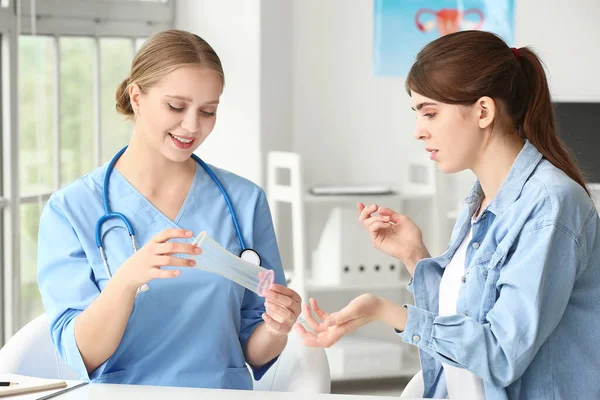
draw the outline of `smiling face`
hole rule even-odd
[[[139,112],[140,116],[136,120],[135,134],[140,136],[140,141],[145,143],[158,153],[172,161],[179,162],[186,161],[191,155],[204,141],[212,131],[216,122],[216,113],[223,87],[222,79],[216,71],[198,65],[179,67],[166,75],[156,84],[143,93],[137,85],[132,85],[129,92],[132,103]]]
[[[414,133],[415,138],[424,142],[426,150],[430,153],[430,159],[437,162],[441,171],[447,173],[457,172],[467,169],[473,169],[477,161],[479,155],[483,152],[488,136],[486,132],[492,116],[486,108],[490,106],[486,97],[481,99],[472,106],[466,106],[442,103],[431,99],[412,91],[411,96],[412,109],[416,111],[416,127]]]

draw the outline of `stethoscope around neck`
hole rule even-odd
[[[134,253],[138,250],[133,226],[124,214],[110,210],[108,196],[108,189],[110,176],[117,161],[126,150],[128,146],[126,146],[117,153],[109,163],[104,178],[102,192],[102,197],[104,209],[104,214],[98,220],[95,227],[95,238],[108,278],[112,278],[107,259],[102,243],[102,225],[107,221],[113,219],[118,219],[123,223],[127,230],[131,240],[132,247]],[[241,231],[238,218],[227,192],[218,178],[206,163],[193,153],[191,156],[204,170],[210,177],[217,186],[221,192],[229,210],[242,252],[238,255],[243,259],[256,265],[261,265],[261,259],[258,253],[254,250],[246,247]],[[148,285],[144,284],[137,290],[136,295],[149,289]]]

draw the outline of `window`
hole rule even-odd
[[[24,194],[30,194],[50,192],[56,186],[54,182],[54,169],[53,132],[55,125],[55,113],[53,107],[56,89],[56,57],[53,38],[49,37],[31,37],[25,36],[20,38],[19,49],[19,88],[20,166],[20,191]]]
[[[21,301],[19,303],[19,311],[18,315],[19,327],[23,326],[32,319],[44,312],[39,294],[37,282],[37,237],[39,221],[39,216],[43,205],[41,201],[37,203],[21,204],[20,209],[21,224],[20,247],[21,251],[20,254],[21,268],[20,279],[21,283],[20,292]]]
[[[84,37],[65,37],[59,39],[60,57],[60,122],[60,164],[61,168],[60,181],[61,185],[75,180],[86,172],[92,170],[95,163],[94,156],[95,152],[93,140],[94,96],[93,75],[95,44],[94,38]]]
[[[4,290],[5,286],[4,277],[4,227],[4,211],[6,200],[4,196],[4,189],[2,167],[2,162],[0,162],[0,287],[4,295],[0,295],[0,310],[5,310],[5,295]],[[0,81],[0,99],[5,102],[8,98],[7,91],[4,90],[5,72],[4,61],[3,57],[5,53],[3,49],[0,53]],[[3,154],[3,148],[4,141],[2,140],[5,125],[3,120],[5,108],[0,106],[0,155]],[[0,344],[4,343],[4,318],[0,318]],[[4,49],[5,45],[4,38],[0,29],[0,44]],[[2,4],[4,7],[4,2]]]
[[[26,198],[21,197],[20,206],[20,302],[18,302],[18,321],[19,327],[44,311],[37,290],[37,237],[39,217],[44,200],[42,194],[51,192],[55,188],[54,175],[54,161],[55,153],[52,145],[56,120],[53,107],[56,90],[56,57],[53,37],[30,37],[24,36],[19,43],[19,128],[20,133],[19,150],[19,158],[20,191]]]
[[[21,138],[19,151],[21,200],[20,213],[20,309],[18,322],[20,327],[44,311],[37,287],[37,239],[39,219],[44,203],[55,189],[70,183],[109,159],[119,149],[128,143],[132,126],[124,117],[115,112],[115,94],[117,86],[128,75],[134,51],[139,40],[128,38],[98,38],[82,36],[71,36],[59,37],[23,35],[19,43],[20,73],[19,109]]]
[[[3,171],[7,168],[18,170],[18,166],[12,156],[16,149],[16,140],[17,134],[16,125],[17,115],[16,111],[17,97],[17,84],[14,75],[17,59],[11,56],[16,46],[15,35],[10,33],[14,26],[14,17],[11,9],[1,7],[0,12],[0,132],[0,146],[2,150],[0,154],[0,193],[0,255],[0,304],[4,315],[0,320],[0,339],[3,343],[12,331],[13,323],[13,313],[7,314],[5,310],[12,310],[14,306],[14,297],[13,286],[8,283],[13,281],[14,271],[11,262],[14,257],[15,243],[13,231],[18,215],[15,211],[19,207],[13,202],[17,180],[4,177]],[[9,5],[6,1],[2,5]]]
[[[129,71],[133,56],[133,45],[137,51],[137,41],[133,44],[131,40],[120,38],[105,38],[100,40],[100,52],[101,56],[100,65],[101,98],[102,106],[101,113],[102,117],[101,124],[101,133],[102,142],[101,159],[107,161],[121,148],[128,142],[131,132],[132,124],[124,119],[124,117],[116,113],[115,108],[115,96],[117,88],[123,80],[128,77]]]
[[[21,31],[18,42],[13,28],[16,24],[16,8],[8,0],[0,0],[0,37],[4,39],[0,68],[3,76],[1,90],[4,107],[0,107],[0,144],[14,150],[15,173],[11,174],[7,182],[2,182],[0,161],[0,208],[9,211],[0,214],[0,255],[8,251],[0,260],[0,268],[9,268],[9,280],[13,284],[0,300],[2,310],[0,344],[21,327],[43,312],[37,281],[37,239],[40,213],[52,192],[76,179],[110,159],[115,152],[129,142],[132,124],[115,111],[115,94],[117,87],[128,75],[133,55],[151,33],[172,27],[174,1],[130,0],[51,0],[21,1],[19,9],[22,14]],[[17,123],[1,124],[6,111]],[[14,84],[17,62],[18,58],[18,83]],[[16,235],[3,235],[6,229],[14,231]],[[7,56],[11,70],[4,68]],[[5,133],[8,126],[13,135]],[[0,283],[5,275],[0,272]],[[30,18],[34,11],[37,18]]]

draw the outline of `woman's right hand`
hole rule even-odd
[[[183,238],[188,239],[192,236],[193,232],[181,229],[171,228],[164,230],[156,235],[122,264],[115,273],[114,278],[124,284],[128,289],[135,290],[153,279],[157,278],[161,279],[168,278],[172,278],[180,275],[182,272],[176,269],[170,270],[164,270],[160,267],[169,266],[193,267],[197,264],[194,260],[185,258],[175,257],[174,254],[183,254],[198,255],[202,253],[201,248],[193,244],[177,242],[167,242],[171,239]]]
[[[366,206],[362,203],[358,203],[357,206],[360,214],[358,220],[365,228],[369,232],[373,246],[383,252],[391,256],[400,260],[412,274],[417,263],[421,259],[429,257],[429,254],[423,242],[421,229],[408,217],[400,214],[391,209],[374,205]]]

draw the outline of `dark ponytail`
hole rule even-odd
[[[547,79],[542,62],[534,52],[525,46],[518,50],[520,64],[527,82],[529,94],[522,121],[519,127],[522,128],[522,134],[541,152],[543,156],[555,166],[563,171],[572,179],[583,187],[589,195],[583,175],[572,158],[565,146],[557,135],[557,126]]]
[[[481,31],[462,31],[443,36],[425,46],[418,55],[408,75],[406,82],[406,89],[409,95],[414,91],[422,95],[447,104],[473,105],[480,97],[489,96],[495,100],[500,110],[497,122],[508,130],[517,132],[523,138],[527,138],[542,154],[552,164],[563,171],[590,195],[581,172],[557,134],[556,122],[545,72],[540,60],[530,48],[512,49],[499,37],[492,33]]]

